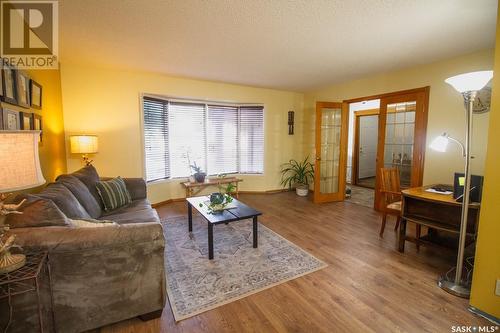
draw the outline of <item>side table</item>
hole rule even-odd
[[[12,308],[11,301],[12,297],[30,292],[35,292],[37,297],[38,315],[40,332],[44,332],[42,309],[39,278],[43,269],[47,268],[50,294],[52,295],[50,275],[50,270],[46,264],[48,255],[47,251],[41,251],[26,253],[26,264],[22,267],[10,273],[0,274],[0,300],[7,298],[9,306],[9,320],[3,332],[7,332],[12,319]]]

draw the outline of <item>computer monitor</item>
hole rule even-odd
[[[483,181],[483,176],[475,175],[471,175],[470,192],[470,202],[481,202]],[[465,177],[464,173],[454,173],[454,190],[453,196],[456,201],[461,202],[463,201],[463,196]]]

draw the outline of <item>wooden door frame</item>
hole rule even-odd
[[[367,110],[354,111],[354,115],[353,130],[354,135],[353,148],[353,152],[351,164],[351,185],[362,186],[358,184],[359,178],[358,179],[359,167],[359,123],[360,117],[367,116],[379,115],[381,109],[371,109]]]
[[[347,164],[347,145],[348,135],[349,113],[348,104],[344,102],[320,102],[316,102],[316,109],[315,113],[316,117],[315,122],[315,151],[316,155],[315,162],[314,198],[313,202],[318,203],[334,201],[343,201],[345,198],[346,176]],[[338,192],[330,195],[322,195],[320,189],[320,180],[321,170],[320,166],[321,162],[321,108],[341,108],[341,117],[342,121],[341,125],[339,161]]]
[[[381,99],[381,105],[379,110],[382,110],[382,99],[396,99],[401,96],[416,94],[416,95],[421,94],[422,112],[418,115],[420,120],[418,130],[421,131],[421,135],[415,138],[414,147],[418,146],[421,150],[421,153],[417,157],[419,169],[415,176],[412,172],[412,183],[414,177],[416,186],[421,186],[423,181],[423,176],[425,157],[426,139],[428,112],[429,102],[430,86],[426,86],[417,88],[386,93],[344,100],[343,102],[348,104],[363,101],[377,99]],[[382,113],[380,112],[379,117],[378,150],[385,141],[385,125],[386,115],[384,114],[382,120]],[[374,201],[374,209],[380,211],[383,209],[379,197],[376,192],[376,198]],[[379,155],[377,152],[377,170],[375,190],[377,192],[379,188],[379,174],[378,170],[379,166]],[[415,127],[415,132],[417,132],[417,120],[416,118]],[[380,131],[383,123],[383,132]],[[414,159],[416,154],[414,148]]]
[[[391,95],[381,99],[379,121],[379,137],[377,159],[377,170],[380,170],[384,165],[384,149],[387,112],[382,112],[387,109],[387,105],[393,104],[407,100],[415,100],[417,108],[415,111],[415,121],[413,151],[412,161],[413,165],[411,176],[411,183],[410,187],[417,187],[422,186],[424,168],[426,144],[426,139],[428,112],[429,87],[426,87],[418,91],[414,91],[404,94]],[[375,192],[374,208],[379,211],[384,210],[383,201],[379,192]],[[379,176],[377,172],[376,183],[376,189],[379,189],[380,183]]]

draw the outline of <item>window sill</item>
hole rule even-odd
[[[172,178],[156,180],[152,181],[146,182],[147,185],[154,185],[166,183],[179,182],[184,182],[189,180],[189,177],[175,177],[177,178]],[[233,173],[229,174],[225,174],[229,177],[246,176],[244,177],[260,176],[264,176],[264,173]],[[206,177],[214,177],[217,175],[210,175]]]

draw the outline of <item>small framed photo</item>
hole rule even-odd
[[[18,111],[6,109],[4,107],[2,110],[1,108],[2,118],[2,129],[5,130],[9,130],[11,131],[16,130],[20,130],[20,115]]]
[[[41,131],[40,135],[40,139],[39,142],[42,143],[43,141],[43,129],[42,120],[42,116],[37,114],[33,114],[33,130],[39,130]]]
[[[2,64],[1,73],[2,89],[2,93],[1,100],[7,103],[12,104],[17,104],[16,85],[16,72],[13,67],[6,64]]]
[[[18,105],[27,108],[31,107],[30,106],[30,93],[29,89],[30,85],[30,79],[26,73],[19,71],[17,71],[17,79],[16,77],[17,85],[17,99]]]
[[[38,83],[31,79],[30,82],[30,101],[31,107],[37,109],[41,109],[42,107],[42,86]]]
[[[23,130],[33,130],[34,128],[34,123],[33,121],[34,117],[34,113],[20,112],[20,129]]]

